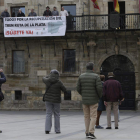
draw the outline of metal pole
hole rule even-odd
[[[88,0],[89,6],[89,16],[90,14],[90,0]]]
[[[84,1],[83,3],[83,16],[84,14]]]
[[[39,15],[39,3],[38,5],[38,17]]]

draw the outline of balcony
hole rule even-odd
[[[101,31],[99,32],[112,31],[117,30],[121,31],[136,30],[140,30],[140,14],[138,13],[134,13],[136,14],[120,14],[119,17],[119,23],[120,27],[116,29],[114,29],[110,28],[110,19],[111,15],[91,15],[73,16],[68,16],[67,19],[67,32],[96,32]],[[2,18],[0,18],[0,33],[3,34],[3,25]]]

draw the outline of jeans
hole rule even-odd
[[[60,103],[56,103],[46,102],[46,118],[45,127],[45,131],[49,131],[50,132],[51,131],[52,123],[52,115],[54,112],[54,122],[55,132],[60,132]]]

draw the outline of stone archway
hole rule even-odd
[[[131,60],[127,57],[123,55],[113,55],[105,59],[101,66],[101,73],[107,76],[107,73],[110,72],[114,72],[116,80],[117,80],[121,83],[122,87],[122,88],[124,95],[125,100],[120,107],[120,109],[125,110],[134,110],[135,108],[135,98],[136,94],[135,89],[135,68]]]
[[[130,59],[127,57],[123,55],[113,55],[109,57],[102,63],[101,68],[101,72],[134,72],[135,70],[134,66]]]

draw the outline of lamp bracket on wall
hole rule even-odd
[[[68,45],[67,36],[65,36],[66,41],[67,45],[67,49],[68,47]]]
[[[54,50],[54,56],[56,56],[56,48],[54,39],[53,38]]]
[[[29,46],[27,42],[27,38],[26,41],[26,43],[28,51],[28,56],[30,59],[30,55]]]
[[[14,41],[16,49],[18,48],[17,45],[15,38],[14,37]]]
[[[85,53],[84,46],[84,41],[82,36],[82,32],[81,34],[82,41],[83,51],[83,57],[85,57]]]
[[[128,46],[127,41],[126,32],[125,30],[125,34],[126,46],[126,51],[128,54]]]
[[[5,43],[5,38],[3,37],[4,44],[5,54],[5,58],[7,58],[7,49]]]
[[[41,57],[43,57],[43,53],[41,44],[41,40],[40,42],[40,46],[41,52]]]
[[[107,49],[106,38],[105,32],[104,31],[105,42],[106,54],[108,53]]]

